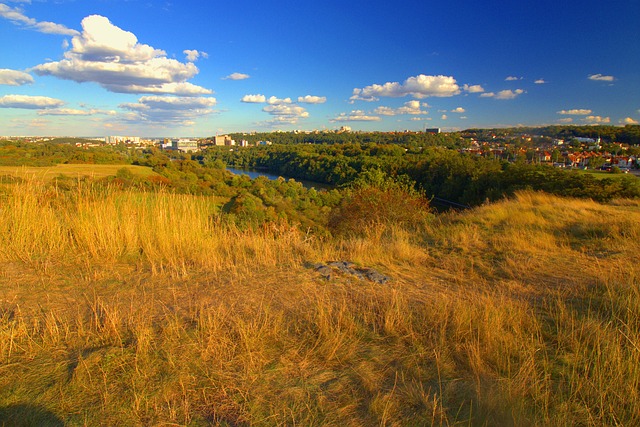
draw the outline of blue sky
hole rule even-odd
[[[255,1],[55,0],[0,0],[0,135],[141,136],[201,136],[244,131],[336,129],[346,125],[355,130],[421,130],[428,126],[452,130],[474,127],[563,124],[637,124],[640,120],[640,0],[582,1],[411,1]]]

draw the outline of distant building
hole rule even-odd
[[[213,141],[215,146],[232,146],[236,145],[236,142],[230,136],[226,135],[222,135],[220,136],[215,136]]]
[[[109,145],[116,145],[121,143],[128,144],[134,144],[139,145],[140,143],[140,137],[126,136],[106,136],[105,139],[105,143]]]
[[[437,134],[441,133],[441,132],[440,128],[426,128],[425,131],[425,133]]]
[[[174,150],[185,152],[191,152],[199,150],[198,141],[191,139],[180,139],[172,141],[171,148]]]

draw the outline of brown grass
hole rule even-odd
[[[50,181],[62,175],[73,178],[83,177],[102,178],[109,176],[116,176],[118,170],[123,168],[127,169],[134,175],[142,177],[160,176],[150,168],[145,166],[131,165],[69,164],[59,164],[54,166],[48,167],[22,166],[18,167],[12,166],[0,166],[0,176],[5,175],[18,177],[30,180],[37,179],[39,180]]]
[[[29,182],[6,187],[0,197],[0,420],[12,420],[29,408],[49,411],[35,422],[62,420],[69,425],[634,425],[640,421],[640,290],[639,281],[640,211],[637,204],[622,202],[612,206],[523,192],[514,200],[438,217],[418,233],[387,225],[357,238],[323,241],[283,224],[245,232],[223,222],[208,198],[111,190],[102,192],[85,185],[72,194],[56,193]],[[380,285],[338,273],[328,282],[305,264],[345,258],[393,277],[389,284]]]

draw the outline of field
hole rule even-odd
[[[210,198],[162,193],[145,193],[80,184],[76,190],[61,193],[27,180],[0,188],[0,422],[28,425],[334,425],[338,426],[511,425],[639,425],[640,413],[640,202],[623,200],[607,205],[528,192],[518,193],[515,198],[458,213],[442,214],[417,231],[388,226],[369,230],[365,237],[316,237],[284,223],[243,230],[225,222]],[[328,280],[315,269],[315,264],[344,259],[387,275],[391,280],[382,285],[335,269]]]
[[[87,177],[102,178],[109,176],[115,176],[120,169],[125,168],[132,172],[132,174],[142,177],[146,177],[156,174],[149,167],[132,165],[109,165],[87,164],[59,164],[53,167],[35,167],[23,166],[19,167],[9,166],[0,166],[0,176],[5,175],[15,176],[23,178],[44,180],[49,181],[57,177],[62,175],[74,178],[85,176]]]

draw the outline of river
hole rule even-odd
[[[277,180],[281,175],[272,174],[267,172],[254,170],[237,169],[235,168],[227,167],[226,170],[234,174],[239,175],[243,174],[249,176],[252,180],[260,176],[263,176],[270,180]],[[330,190],[334,188],[334,187],[328,184],[320,183],[293,178],[296,182],[300,182],[305,188],[309,189],[314,188],[319,191]],[[291,179],[290,178],[282,176],[284,179]]]

